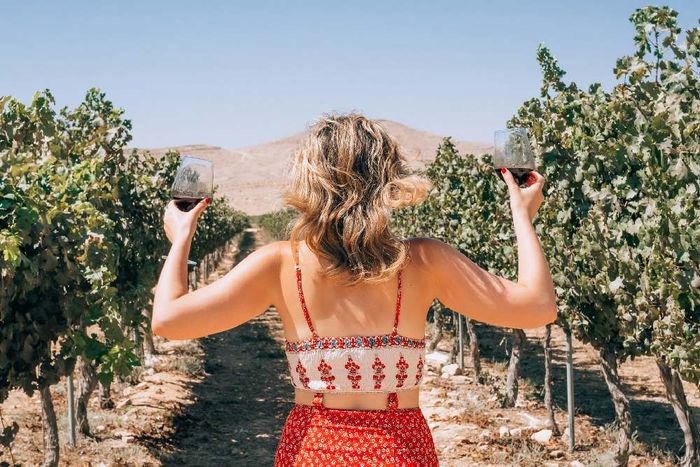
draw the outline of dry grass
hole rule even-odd
[[[494,421],[489,415],[489,409],[485,404],[478,400],[467,399],[466,401],[461,401],[460,408],[462,411],[458,420],[461,424],[471,423],[476,425],[480,428],[485,429],[494,426]]]
[[[520,437],[518,438],[511,438],[500,440],[495,444],[502,448],[495,451],[490,457],[492,462],[525,467],[541,467],[544,463],[552,460],[548,450],[543,446],[538,443],[531,440],[528,438]]]
[[[204,374],[204,370],[202,360],[195,356],[184,355],[165,360],[160,360],[154,363],[153,367],[156,372],[171,372],[180,373],[189,376],[200,376]]]

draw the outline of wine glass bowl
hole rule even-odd
[[[211,161],[190,156],[183,156],[176,173],[172,188],[172,198],[179,209],[183,211],[189,211],[202,200],[213,196],[213,163]]]
[[[500,178],[503,180],[503,176],[500,170],[501,166],[507,168],[513,175],[517,183],[521,186],[526,183],[529,173],[536,169],[535,157],[528,136],[527,129],[523,128],[510,128],[512,129],[499,130],[494,133],[494,147],[493,166]]]

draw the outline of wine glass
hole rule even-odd
[[[213,163],[211,161],[190,156],[183,156],[177,170],[171,192],[171,196],[180,211],[189,211],[193,208],[202,200],[206,198],[212,198],[213,194]],[[188,265],[194,266],[198,263],[188,259]],[[164,259],[168,257],[163,256]]]
[[[524,185],[530,172],[536,169],[536,161],[528,137],[527,129],[523,128],[511,128],[513,129],[499,130],[494,133],[494,149],[493,166],[501,180],[504,180],[500,168],[503,167],[507,168],[512,174],[519,186]]]
[[[180,165],[177,170],[172,188],[172,198],[179,209],[183,211],[189,211],[193,208],[202,200],[213,196],[213,163],[211,161],[190,156],[183,156]]]

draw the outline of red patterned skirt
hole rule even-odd
[[[276,453],[274,465],[279,467],[294,466],[439,466],[431,433],[426,420],[419,408],[390,409],[382,410],[358,410],[336,409],[296,404],[287,417]]]

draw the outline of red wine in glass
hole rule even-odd
[[[511,173],[519,186],[525,185],[528,179],[529,174],[533,171],[529,168],[520,168],[518,167],[514,168],[506,167]],[[500,169],[501,168],[494,168],[498,176],[505,182],[504,177]]]
[[[493,167],[500,179],[504,180],[503,175],[500,170],[503,166],[510,171],[519,186],[526,185],[529,173],[536,169],[535,157],[530,144],[526,128],[513,128],[509,129],[496,131],[494,135],[494,146]]]
[[[182,211],[188,212],[192,209],[201,201],[206,197],[197,197],[175,196],[171,197],[175,202],[176,206]]]
[[[206,198],[211,198],[213,194],[213,165],[212,161],[197,158],[190,156],[183,156],[180,164],[177,170],[171,192],[171,196],[178,208],[183,211],[189,211],[195,207],[197,203]]]

